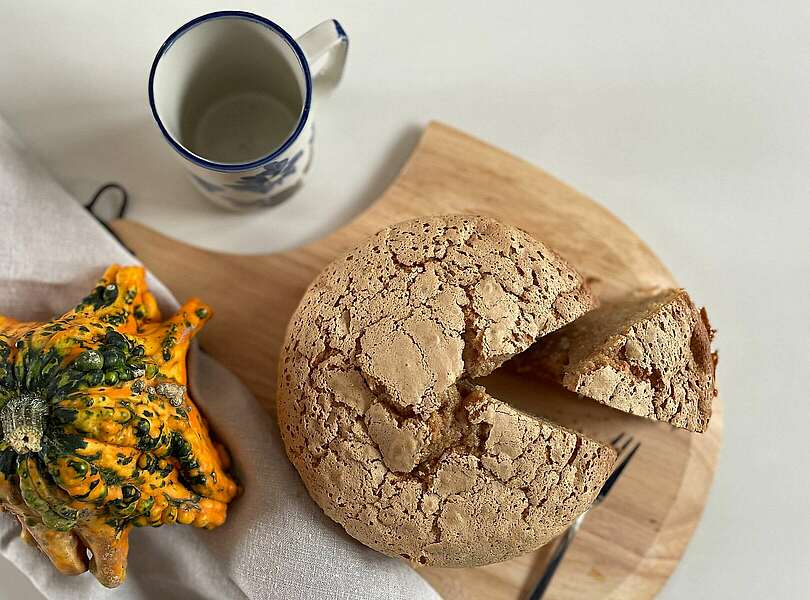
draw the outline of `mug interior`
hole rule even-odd
[[[170,37],[158,53],[150,79],[150,99],[158,123],[177,149],[188,158],[202,162],[207,166],[238,167],[262,162],[294,140],[302,127],[309,104],[308,70],[300,48],[284,31],[265,19],[246,13],[214,13],[190,22]]]

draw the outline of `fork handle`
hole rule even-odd
[[[543,596],[551,581],[569,546],[576,534],[583,520],[586,513],[582,513],[566,531],[562,539],[555,548],[546,566],[544,573],[527,600],[540,600]]]

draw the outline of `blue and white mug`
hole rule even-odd
[[[236,210],[276,205],[290,196],[300,187],[311,162],[314,138],[313,115],[314,101],[332,90],[341,80],[348,48],[348,37],[336,20],[325,21],[296,39],[270,20],[254,14],[240,11],[222,11],[201,16],[185,24],[169,36],[156,54],[149,77],[149,100],[154,117],[164,137],[183,160],[193,183],[205,196],[220,206]]]

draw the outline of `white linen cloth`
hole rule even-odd
[[[217,529],[205,532],[184,525],[137,529],[132,532],[127,582],[115,591],[102,588],[88,572],[78,577],[61,576],[39,552],[19,539],[19,524],[9,515],[0,515],[0,552],[28,576],[48,599],[119,600],[174,598],[179,600],[268,599],[369,599],[436,600],[440,596],[407,564],[386,557],[362,546],[326,517],[310,499],[281,446],[277,427],[249,392],[231,373],[201,352],[195,350],[190,371],[196,401],[219,436],[230,449],[245,492],[230,505],[227,523]],[[0,119],[0,313],[20,319],[47,319],[75,305],[90,289],[109,263],[133,264],[137,262],[30,157],[4,122]],[[178,304],[162,284],[150,277],[151,288],[166,314]]]

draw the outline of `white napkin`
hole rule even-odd
[[[114,597],[118,600],[165,598],[219,600],[234,598],[323,599],[439,599],[435,591],[409,566],[361,546],[330,521],[310,499],[281,447],[277,428],[250,393],[232,374],[202,352],[194,351],[190,371],[196,401],[232,454],[246,492],[230,505],[228,522],[211,532],[184,526],[136,529],[132,534],[127,582],[114,592],[101,587],[89,573],[76,577],[61,576],[39,552],[19,539],[19,524],[9,516],[0,514],[0,552],[29,577],[46,598],[95,600]],[[23,319],[47,319],[64,311],[87,293],[109,263],[132,264],[136,261],[26,154],[8,127],[0,119],[0,313]],[[149,286],[167,312],[178,305],[173,296],[152,277]]]

